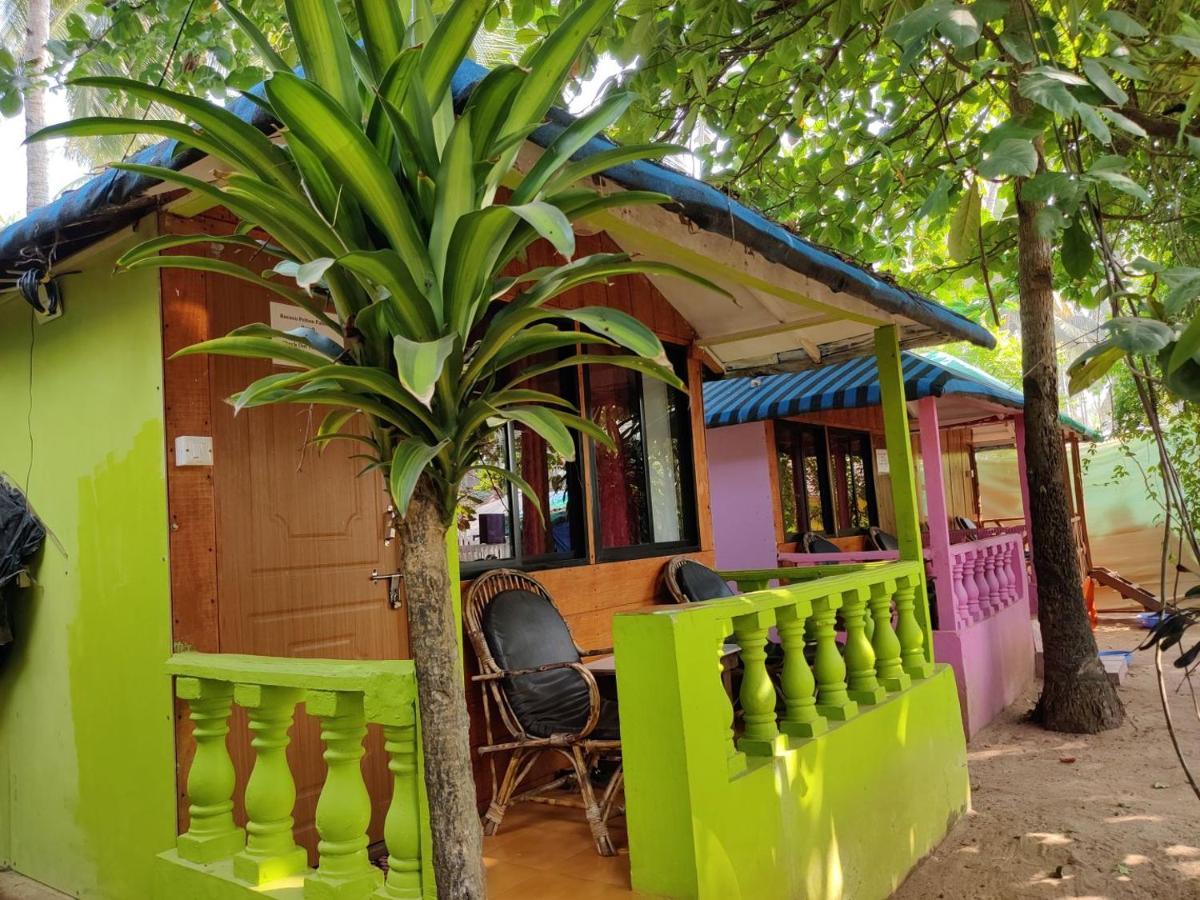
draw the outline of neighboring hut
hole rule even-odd
[[[866,358],[807,372],[711,381],[705,385],[705,410],[717,564],[724,569],[875,561],[896,558],[888,537],[897,530],[886,454],[882,453],[884,424],[878,368]],[[946,354],[934,352],[901,354],[911,428],[919,435],[919,499],[928,575],[934,588],[934,643],[937,659],[952,663],[958,673],[960,701],[967,733],[972,735],[1015,699],[1034,673],[1034,654],[1030,615],[1036,615],[1036,589],[1025,563],[1029,537],[1024,520],[980,523],[975,453],[1015,443],[1026,516],[1028,507],[1021,394],[993,377]],[[1063,415],[1063,434],[1072,462],[1069,487],[1082,575],[1086,578],[1091,567],[1082,499],[1079,441],[1099,438],[1083,425]]]
[[[110,171],[0,232],[1,267],[62,292],[63,315],[40,325],[17,293],[0,297],[0,390],[16,407],[0,437],[0,470],[29,474],[30,496],[64,551],[48,550],[36,591],[16,604],[16,648],[0,684],[0,863],[78,896],[148,898],[157,854],[162,897],[259,890],[231,860],[240,847],[227,822],[230,802],[253,830],[266,805],[277,818],[294,780],[296,840],[313,849],[317,796],[354,806],[364,794],[355,765],[326,780],[321,736],[353,745],[355,731],[339,710],[366,707],[369,721],[387,726],[387,753],[374,726],[361,770],[371,808],[370,839],[378,841],[389,802],[400,823],[420,822],[412,775],[413,677],[394,547],[386,542],[386,493],[341,446],[319,456],[301,452],[311,424],[303,409],[270,407],[235,416],[223,398],[273,366],[231,357],[169,358],[176,350],[250,322],[298,325],[298,311],[265,291],[212,272],[168,270],[112,274],[120,252],[153,234],[229,234],[235,223],[222,208],[137,175]],[[750,598],[652,613],[660,571],[669,555],[714,562],[705,433],[699,404],[624,369],[567,370],[544,385],[577,400],[618,439],[615,454],[583,442],[573,464],[554,457],[535,437],[510,428],[500,453],[545,495],[564,493],[563,516],[542,526],[509,497],[503,558],[463,563],[464,578],[497,563],[530,571],[554,594],[581,645],[602,647],[615,637],[633,885],[658,894],[776,896],[824,885],[861,897],[883,897],[935,845],[967,803],[965,756],[950,671],[932,663],[909,450],[898,349],[963,338],[988,346],[991,337],[977,325],[812,245],[712,188],[662,166],[639,163],[607,171],[596,182],[603,191],[648,188],[671,194],[673,207],[609,212],[592,220],[580,252],[622,248],[692,267],[734,294],[737,302],[690,284],[636,277],[566,293],[560,305],[610,305],[635,315],[662,337],[673,365],[698,400],[704,371],[793,367],[875,353],[892,374],[883,381],[893,427],[886,447],[895,478],[895,526],[909,554],[891,567]],[[763,709],[752,736],[734,749],[714,654],[732,624],[740,634],[758,635],[756,622],[830,616],[851,583],[890,631],[893,609],[904,626],[901,657],[878,659],[882,685],[847,700],[845,674],[823,666],[816,691],[788,703],[808,724],[798,731]],[[217,181],[220,165],[169,140],[138,157]],[[276,730],[304,697],[285,766],[273,740],[251,749],[245,723]],[[570,119],[559,112],[524,148],[527,165]],[[289,851],[254,871],[304,875],[304,857]],[[272,775],[256,799],[242,793],[256,754]],[[483,73],[468,63],[457,72],[454,90],[460,106]],[[420,878],[423,850],[393,851]],[[237,114],[270,131],[254,103],[239,102]],[[525,264],[549,262],[550,248],[538,245]],[[225,779],[231,752],[238,788]],[[825,717],[847,720],[824,734]],[[612,146],[597,140],[582,155]]]

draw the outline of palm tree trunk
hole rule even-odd
[[[1044,653],[1044,686],[1035,712],[1042,725],[1050,730],[1075,733],[1094,733],[1120,725],[1124,717],[1123,706],[1099,660],[1097,646],[1086,614],[1077,552],[1066,493],[1064,444],[1059,419],[1058,380],[1054,324],[1052,246],[1038,231],[1034,221],[1041,204],[1020,200],[1023,179],[1019,179],[1014,191],[1018,197],[1018,267],[1025,416],[1025,456],[1027,460],[1032,540],[1038,592],[1038,606]]]
[[[421,479],[399,530],[408,614],[410,647],[416,671],[426,786],[430,812],[437,894],[441,900],[479,900],[487,895],[482,860],[482,832],[476,804],[469,737],[469,724],[462,662],[460,658],[445,546],[445,527],[437,492],[427,478]]]
[[[31,80],[23,98],[25,129],[27,136],[46,125],[45,107],[46,91],[41,77],[45,59],[46,45],[49,38],[50,14],[50,0],[28,0],[26,39],[24,49],[26,71]],[[49,202],[49,148],[45,142],[26,144],[27,213]]]

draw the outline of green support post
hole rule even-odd
[[[922,634],[922,659],[911,663],[906,659],[905,670],[914,677],[929,677],[933,672],[933,645],[916,488],[915,466],[910,436],[900,349],[896,325],[888,325],[875,329],[875,347],[881,392],[881,400],[900,559],[922,563],[915,584],[914,616]]]

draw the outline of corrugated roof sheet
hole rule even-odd
[[[715,427],[833,410],[876,406],[881,404],[881,391],[876,360],[872,357],[862,357],[848,362],[795,373],[716,380],[704,384],[704,407],[706,426]],[[981,370],[943,353],[918,354],[904,351],[901,358],[907,400],[954,395],[971,397],[1020,410],[1024,405],[1021,393]],[[1065,414],[1059,416],[1063,424],[1090,440],[1099,440],[1102,436]]]
[[[995,346],[993,336],[980,325],[922,295],[901,288],[879,274],[809,242],[702,181],[655,162],[639,161],[605,170],[604,177],[625,188],[662,191],[674,198],[673,208],[699,227],[756,251],[769,260],[894,315],[905,317],[949,338],[967,340],[985,347]],[[130,224],[154,204],[144,193],[158,182],[141,175],[108,170],[71,192],[0,231],[0,271],[13,272],[49,254],[59,261]],[[173,141],[164,141],[138,154],[137,161],[179,169],[200,159],[202,155]],[[452,88],[456,105],[460,109],[488,69],[466,60],[455,74]],[[531,142],[546,147],[573,119],[566,111],[552,110],[546,125],[531,134]],[[265,132],[273,129],[260,107],[244,99],[231,106],[232,111]],[[574,155],[583,159],[616,146],[606,139],[596,138]]]

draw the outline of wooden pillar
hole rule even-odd
[[[1069,439],[1071,451],[1076,512],[1079,517],[1084,556],[1084,565],[1089,572],[1093,567],[1084,498],[1085,497],[1078,435],[1071,434]]]
[[[1032,556],[1034,551],[1032,533],[1032,526],[1030,506],[1030,496],[1028,480],[1028,468],[1026,459],[1025,438],[1025,426],[1023,413],[1017,413],[1013,419],[1018,472],[1022,501],[1022,507],[1027,545]],[[1037,596],[1036,585],[1031,581],[1030,600],[1030,616],[1036,618],[1037,614]]]
[[[950,544],[948,511],[946,501],[937,402],[933,396],[919,400],[919,438],[925,476],[926,503],[931,555],[930,572],[934,580],[940,631],[957,631],[957,614]]]
[[[927,589],[924,572],[914,461],[910,437],[897,327],[892,324],[875,329],[875,348],[881,391],[882,412],[892,491],[900,559],[922,562],[918,583],[915,587],[914,614],[924,638],[924,654],[927,662],[933,663],[933,652]]]

